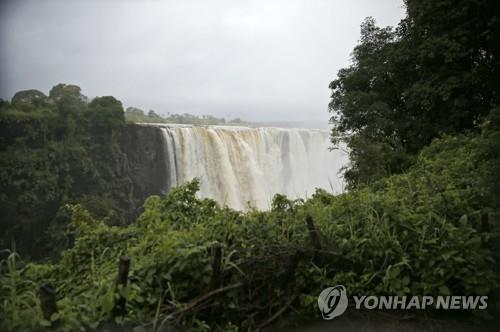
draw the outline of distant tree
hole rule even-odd
[[[106,96],[102,97],[98,97],[89,102],[87,114],[92,128],[95,135],[101,137],[106,135],[111,135],[113,130],[121,128],[125,123],[124,113],[122,103],[118,100],[111,96]]]
[[[51,89],[49,93],[50,101],[55,104],[56,110],[60,117],[57,118],[59,130],[56,131],[58,137],[62,139],[64,137],[68,140],[72,140],[83,133],[83,129],[81,125],[84,121],[82,116],[87,107],[86,98],[81,92],[81,88],[75,85],[62,84],[58,84]]]
[[[47,103],[48,98],[45,94],[38,90],[33,89],[27,90],[20,91],[15,94],[11,100],[11,104],[15,106],[21,107],[26,106],[33,106],[35,107],[42,106]]]
[[[114,114],[115,115],[120,118],[123,118],[123,112],[124,114],[122,103],[118,100],[115,98],[111,96],[105,96],[101,97],[97,97],[92,100],[89,104],[89,108],[91,109],[95,109],[100,108]]]
[[[139,108],[133,107],[129,107],[126,109],[126,113],[133,114],[131,115],[141,116],[141,117],[145,116],[145,114],[143,110]]]
[[[154,110],[149,110],[148,115],[148,117],[152,118],[157,119],[161,118],[161,116],[157,114]]]
[[[76,113],[80,110],[86,107],[87,97],[81,93],[81,88],[75,85],[59,84],[51,89],[49,93],[49,97],[56,105],[58,109],[61,114]]]
[[[88,98],[81,93],[81,89],[78,85],[64,84],[60,83],[52,88],[49,93],[49,97],[53,100],[57,102],[58,101],[64,97],[71,97],[79,99],[82,101],[86,101],[87,99]]]

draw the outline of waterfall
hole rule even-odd
[[[343,182],[338,172],[348,159],[340,150],[329,151],[329,134],[328,130],[310,129],[258,128],[223,126],[195,126],[161,125],[167,151],[168,182],[170,189],[196,177],[200,180],[200,196],[214,199],[221,204],[240,210],[246,210],[251,206],[260,209],[268,209],[275,193],[282,193],[291,198],[306,198],[311,196],[317,187],[336,193],[343,191]]]

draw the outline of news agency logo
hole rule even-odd
[[[352,296],[355,304],[355,309],[360,309],[371,310],[375,309],[382,310],[423,310],[427,309],[456,310],[482,310],[487,309],[487,304],[488,296],[387,296]],[[345,286],[341,285],[332,287],[328,287],[321,292],[318,298],[318,306],[324,319],[330,320],[341,315],[346,311],[348,304],[347,292]]]
[[[324,319],[326,320],[330,320],[343,314],[347,308],[348,304],[348,301],[346,289],[343,285],[338,285],[334,287],[329,287],[323,290],[320,294],[318,298],[318,305]]]

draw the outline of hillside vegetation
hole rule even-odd
[[[107,193],[120,184],[106,181],[113,173],[113,164],[118,138],[125,125],[121,102],[112,97],[99,97],[90,102],[82,95],[79,86],[60,84],[52,88],[48,97],[38,90],[19,91],[12,99],[11,103],[3,102],[0,106],[0,125],[1,131],[0,142],[0,211],[2,248],[9,248],[16,245],[27,253],[48,252],[53,242],[48,241],[45,232],[49,224],[68,223],[68,218],[60,208],[66,202],[80,202],[93,211],[107,214],[117,222],[121,219],[113,209],[116,205]]]
[[[498,131],[493,131],[489,121],[480,135],[463,135],[436,140],[419,154],[416,163],[404,174],[392,176],[355,191],[335,196],[319,189],[310,200],[291,201],[279,194],[274,198],[271,211],[243,213],[220,207],[212,200],[195,198],[199,183],[195,181],[175,189],[165,197],[152,196],[145,202],[145,210],[135,223],[125,227],[109,226],[105,220],[92,218],[80,205],[70,206],[73,218],[67,230],[75,239],[74,246],[63,253],[61,260],[46,264],[22,263],[14,253],[6,260],[1,277],[2,325],[6,330],[37,329],[50,324],[43,316],[36,293],[39,285],[50,281],[57,290],[59,312],[50,319],[61,329],[103,328],[112,322],[125,326],[158,329],[161,324],[180,324],[201,330],[246,328],[256,329],[283,306],[291,306],[300,313],[316,316],[317,291],[334,284],[344,284],[351,294],[443,295],[452,294],[489,294],[498,284],[491,244],[497,239],[486,216],[494,211],[492,161],[487,161],[498,139]],[[129,284],[117,292],[115,286],[118,258],[125,255],[131,259]],[[116,294],[122,294],[126,301],[125,309],[116,314]],[[221,248],[220,270],[213,262],[217,245]]]
[[[135,220],[146,196],[161,192],[148,188],[147,174],[138,174],[134,162],[144,167],[142,173],[150,172],[157,182],[162,180],[154,171],[154,167],[148,167],[147,149],[134,149],[135,144],[145,141],[154,143],[154,137],[145,137],[139,127],[126,123],[121,102],[110,96],[100,97],[88,101],[78,86],[60,84],[53,87],[48,96],[37,90],[28,90],[17,92],[10,102],[0,102],[0,248],[15,248],[26,258],[42,258],[56,254],[70,243],[61,230],[69,223],[71,216],[63,206],[68,203],[79,203],[97,217],[106,217],[111,224],[126,224]],[[159,183],[162,188],[166,185]]]

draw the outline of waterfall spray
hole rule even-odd
[[[343,190],[343,182],[338,172],[347,160],[346,154],[338,150],[329,151],[329,134],[327,130],[312,129],[258,128],[223,126],[169,126],[162,126],[163,137],[166,143],[168,166],[169,187],[177,186],[196,177],[200,180],[200,196],[212,198],[222,204],[241,210],[246,210],[251,206],[260,209],[268,209],[275,193],[284,194],[291,198],[306,198],[314,193],[315,187],[338,193]]]

